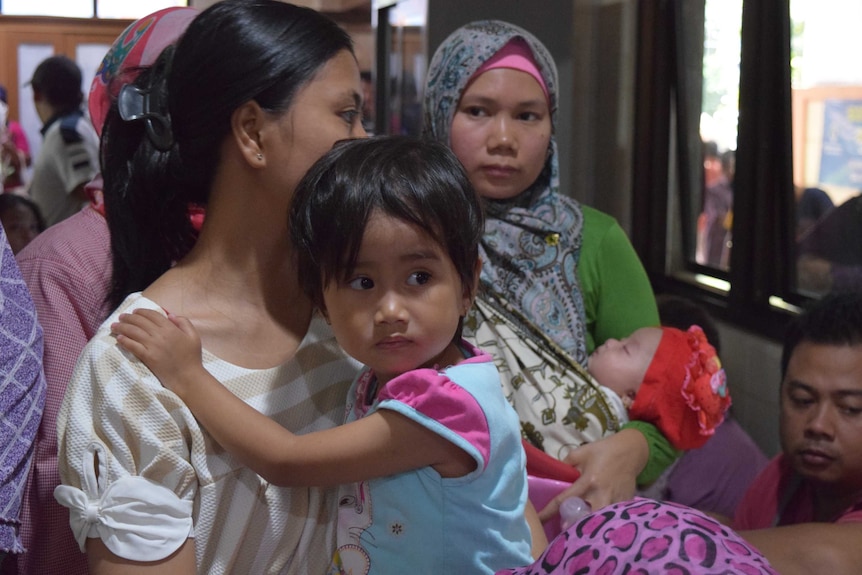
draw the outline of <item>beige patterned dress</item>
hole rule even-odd
[[[99,537],[114,554],[135,561],[153,561],[169,556],[190,536],[195,538],[198,572],[207,575],[260,573],[319,574],[325,570],[334,548],[335,489],[273,487],[215,444],[176,395],[164,388],[145,366],[119,349],[109,331],[118,314],[138,308],[160,309],[158,305],[138,294],[132,294],[106,321],[81,354],[58,418],[59,463],[62,482],[54,496],[70,510],[72,527],[82,551],[87,537]],[[293,360],[277,368],[254,370],[232,365],[203,350],[205,369],[246,402],[297,434],[336,426],[343,421],[347,390],[360,365],[344,355],[321,316],[315,316]]]

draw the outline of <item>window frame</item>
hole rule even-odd
[[[643,0],[639,7],[638,24],[637,101],[635,113],[635,160],[633,166],[633,192],[634,214],[644,214],[632,221],[632,242],[641,257],[657,293],[673,293],[699,300],[719,319],[764,336],[780,341],[787,322],[808,300],[793,290],[795,265],[792,250],[794,224],[790,60],[790,13],[788,0],[744,0],[742,14],[738,135],[734,189],[733,246],[728,272],[697,265],[683,251],[684,237],[693,247],[695,213],[700,207],[691,205],[700,192],[703,175],[699,161],[701,149],[699,127],[703,50],[703,0]],[[699,26],[700,35],[686,33]],[[725,283],[727,290],[710,286]]]
[[[50,18],[54,17],[61,18],[86,19],[119,20],[127,20],[134,21],[136,17],[123,17],[105,16],[99,12],[99,5],[102,0],[87,0],[87,4],[91,7],[91,15],[64,15],[58,16],[56,13],[44,14],[40,12],[35,13],[26,11],[21,13],[17,12],[12,13],[3,11],[3,2],[0,0],[0,14],[8,16],[21,17],[45,17]],[[163,8],[169,7],[164,5],[162,8],[156,7],[149,7],[137,17],[141,17]],[[181,6],[188,7],[190,3],[189,0],[182,0],[185,2]]]

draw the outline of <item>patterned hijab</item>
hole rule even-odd
[[[556,66],[550,53],[538,39],[520,27],[499,20],[484,20],[470,23],[453,32],[435,52],[428,71],[424,101],[424,135],[450,145],[450,128],[462,94],[477,70],[512,39],[521,38],[527,43],[547,87],[551,114],[552,131],[546,164],[538,179],[526,190],[510,200],[485,200],[486,226],[481,248],[483,263],[481,297],[501,302],[504,307],[513,308],[522,323],[528,321],[527,332],[543,332],[582,365],[586,364],[586,325],[583,299],[577,277],[577,270],[582,238],[583,215],[578,202],[559,193],[558,151],[554,135],[558,109],[558,80]]]

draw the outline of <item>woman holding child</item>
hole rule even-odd
[[[134,569],[162,573],[323,573],[330,559],[334,534],[335,490],[314,488],[273,487],[213,442],[184,405],[141,365],[120,351],[109,331],[119,312],[137,308],[164,309],[190,318],[200,333],[206,367],[242,399],[296,433],[329,428],[342,421],[346,392],[359,367],[337,345],[328,326],[299,288],[286,225],[287,206],[298,180],[337,140],[366,136],[361,125],[361,83],[349,36],[332,21],[314,11],[271,0],[224,0],[203,11],[191,24],[175,48],[167,47],[154,66],[121,91],[103,130],[103,174],[115,269],[113,298],[120,306],[86,347],[69,384],[58,422],[61,485],[55,495],[68,508],[80,548],[87,551],[92,574]],[[207,218],[197,236],[189,219],[189,205],[205,205]]]
[[[622,427],[611,405],[613,392],[605,393],[586,371],[588,355],[606,340],[625,338],[645,326],[659,326],[656,304],[646,274],[624,232],[612,218],[560,194],[557,150],[554,136],[558,93],[556,67],[547,49],[529,32],[502,21],[476,21],[457,29],[440,45],[430,63],[425,94],[425,134],[450,146],[464,166],[476,191],[484,198],[486,224],[480,252],[483,263],[480,291],[465,327],[477,345],[495,357],[505,390],[519,415],[523,434],[535,445],[580,469],[582,477],[555,502],[574,495],[587,499],[597,511],[582,518],[553,540],[543,556],[530,566],[503,571],[507,575],[652,572],[665,571],[774,573],[766,560],[730,530],[692,509],[643,499],[629,501],[637,483],[651,483],[678,454],[652,423],[630,422],[623,430],[597,442]],[[569,449],[590,442],[567,455]]]
[[[425,134],[450,146],[463,163],[476,190],[485,199],[486,225],[481,250],[483,267],[475,311],[467,326],[477,345],[494,355],[503,376],[504,388],[521,419],[523,433],[533,444],[579,468],[583,474],[571,493],[586,498],[596,507],[632,496],[637,474],[640,483],[650,483],[677,455],[655,426],[634,421],[609,438],[566,453],[586,442],[597,440],[622,428],[610,404],[612,399],[591,383],[584,369],[588,354],[609,338],[624,338],[640,327],[659,325],[654,296],[642,265],[622,229],[611,217],[580,204],[560,192],[558,172],[559,159],[555,139],[558,88],[556,66],[548,50],[531,33],[509,23],[489,20],[470,23],[453,32],[438,48],[430,64],[425,95]]]

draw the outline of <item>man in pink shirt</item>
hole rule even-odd
[[[792,322],[785,338],[782,360],[782,380],[780,394],[780,431],[782,451],[757,477],[737,508],[733,526],[747,540],[758,548],[783,575],[798,573],[859,573],[862,565],[862,292],[828,295]]]

